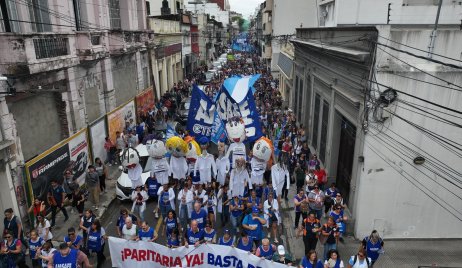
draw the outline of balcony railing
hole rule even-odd
[[[65,37],[45,37],[41,38],[33,39],[33,42],[35,50],[36,59],[41,59],[69,55],[69,51],[68,44],[69,40]]]

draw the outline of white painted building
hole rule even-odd
[[[209,14],[211,19],[213,16],[217,21],[222,23],[223,24],[223,28],[227,28],[230,23],[230,14],[229,10],[222,10],[219,6],[219,5],[215,3],[211,3],[193,4],[185,3],[185,9],[196,14]]]
[[[453,68],[396,51],[392,47],[427,58],[430,45],[433,59],[461,67],[462,35],[460,28],[462,6],[456,1],[443,1],[438,28],[434,42],[430,42],[437,12],[438,1],[374,1],[347,0],[343,1],[318,1],[321,26],[331,26],[317,29],[299,29],[295,43],[295,59],[293,91],[290,104],[309,131],[309,143],[318,154],[329,175],[329,180],[337,183],[347,197],[352,219],[348,225],[356,237],[361,238],[376,229],[386,238],[461,238],[462,212],[461,152],[456,143],[462,144],[462,130],[451,123],[462,125],[461,116],[444,108],[462,111],[462,74],[461,69]],[[384,94],[388,87],[398,90],[395,101],[387,106],[384,100],[394,94]],[[387,25],[388,2],[391,2],[390,21]],[[371,25],[365,28],[360,25]]]
[[[162,15],[161,10],[164,1],[162,0],[147,0],[146,3],[146,7],[148,16],[158,16]],[[166,0],[167,4],[170,9],[170,14],[178,14],[181,12],[180,11],[184,10],[184,0]],[[138,2],[142,2],[144,1],[140,1]]]

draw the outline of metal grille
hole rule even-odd
[[[141,33],[134,33],[134,41],[138,43],[141,42]]]
[[[69,55],[68,46],[68,38],[60,37],[56,37],[54,38],[42,38],[33,40],[35,49],[36,59],[51,58],[60,56]]]
[[[112,29],[121,29],[121,24],[120,9],[119,0],[110,0],[109,3],[109,9],[110,21],[110,25]]]
[[[93,46],[97,45],[101,45],[101,35],[91,35],[91,43]]]

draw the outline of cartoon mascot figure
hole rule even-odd
[[[180,180],[182,185],[188,173],[188,165],[186,159],[186,155],[188,151],[188,143],[178,136],[175,136],[167,139],[166,144],[167,151],[171,154],[170,162],[171,174],[176,185],[177,185]]]
[[[194,172],[195,164],[198,158],[201,154],[201,149],[199,145],[192,136],[187,136],[185,139],[186,144],[187,143],[188,147],[188,151],[186,155],[186,157],[188,165],[188,173],[192,179],[193,184],[199,184],[200,182],[200,178],[199,176],[195,176]]]
[[[169,180],[168,177],[171,172],[170,167],[166,158],[165,155],[167,152],[166,148],[164,144],[161,140],[152,140],[151,144],[148,147],[148,152],[152,160],[152,165],[151,170],[154,174],[157,180],[160,185],[168,184]]]
[[[231,167],[232,169],[236,167],[236,160],[241,158],[246,159],[246,148],[244,142],[246,138],[245,124],[241,118],[235,117],[227,121],[225,128],[229,139],[231,143],[226,154],[226,158],[231,158]]]
[[[123,150],[122,155],[122,164],[123,168],[127,170],[128,177],[129,177],[132,183],[132,189],[134,189],[138,186],[142,186],[143,184],[142,178],[141,175],[143,170],[139,162],[140,158],[139,154],[137,150],[133,148],[127,148]]]
[[[251,182],[255,187],[257,189],[262,187],[263,181],[263,177],[268,165],[268,163],[271,159],[273,155],[274,148],[272,143],[268,138],[262,137],[256,141],[253,147],[252,154],[252,158],[250,162],[251,166]]]

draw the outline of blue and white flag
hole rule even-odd
[[[193,85],[189,112],[188,117],[187,128],[190,135],[195,137],[197,141],[202,137],[206,137],[210,139],[212,131],[213,126],[215,121],[216,105],[214,103],[197,85]]]
[[[246,142],[252,142],[257,140],[263,135],[258,112],[256,106],[252,90],[251,89],[253,85],[258,79],[260,75],[249,77],[232,77],[225,80],[216,102],[217,107],[216,108],[218,115],[225,125],[229,119],[236,117],[242,118],[246,128],[246,135],[247,137]]]
[[[216,113],[215,111],[215,120],[214,124],[212,128],[211,141],[216,144],[221,140],[226,140],[227,136],[224,123],[223,122],[218,115],[217,111]]]
[[[179,135],[174,129],[171,125],[172,124],[167,123],[166,139],[168,139],[175,136],[179,136]]]

